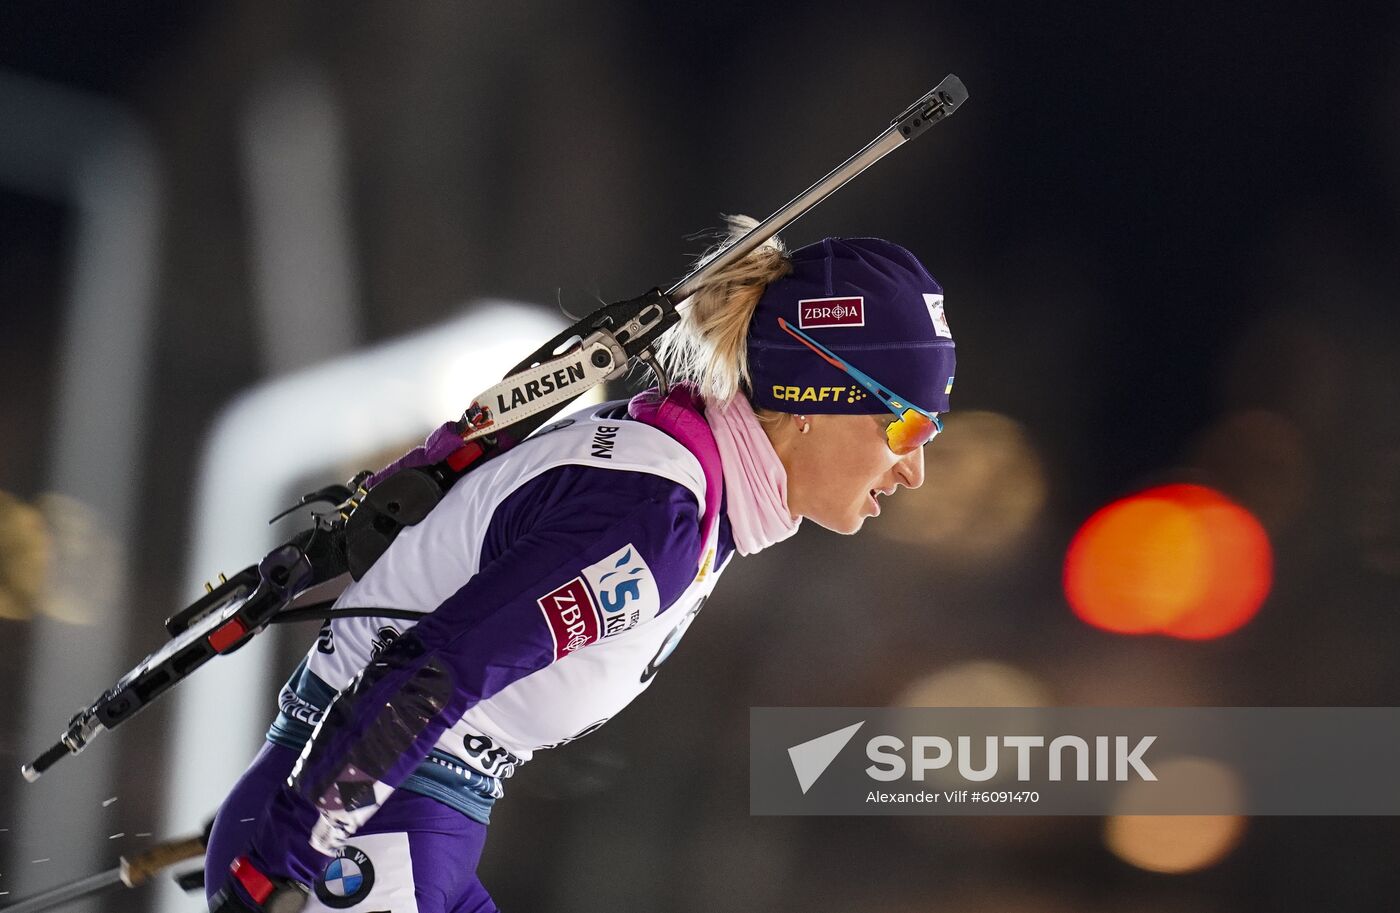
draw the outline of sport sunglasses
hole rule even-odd
[[[887,443],[893,453],[902,456],[914,451],[930,441],[942,431],[942,424],[936,413],[926,411],[889,392],[868,375],[846,362],[830,350],[780,317],[778,321],[780,327],[835,367],[848,374],[896,416],[898,420],[886,426]]]

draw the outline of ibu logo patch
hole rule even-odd
[[[339,909],[351,907],[365,898],[373,887],[375,877],[373,864],[367,854],[353,846],[345,846],[338,851],[338,856],[330,862],[316,882],[314,888],[317,897],[326,906]]]
[[[597,563],[584,569],[583,576],[597,597],[603,628],[602,637],[618,634],[654,617],[659,610],[659,594],[654,577],[636,546],[630,543]]]
[[[923,293],[923,297],[929,310],[931,319],[936,335],[946,338],[953,338],[947,321],[944,309],[944,296],[941,294]]]
[[[804,299],[798,301],[799,313],[798,325],[801,329],[835,327],[864,326],[864,314],[863,297],[838,297],[834,298]]]
[[[555,660],[559,660],[597,640],[600,629],[599,616],[588,588],[582,577],[576,577],[537,600],[549,627],[555,648]]]

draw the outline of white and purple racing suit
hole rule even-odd
[[[723,482],[713,438],[689,391],[679,389],[664,401],[649,398],[589,408],[545,428],[508,452],[467,473],[421,523],[404,529],[378,561],[338,599],[335,607],[421,611],[421,620],[366,616],[328,621],[284,688],[265,749],[220,811],[206,863],[211,894],[224,884],[229,861],[246,852],[261,871],[315,885],[312,909],[494,910],[474,871],[490,812],[507,779],[537,751],[566,743],[598,728],[646,689],[703,604],[735,550],[722,502]],[[414,822],[436,820],[430,840]],[[313,831],[330,860],[307,845]],[[302,755],[290,785],[285,783],[297,755]]]

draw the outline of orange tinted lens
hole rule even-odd
[[[905,455],[922,446],[934,437],[939,430],[930,418],[910,408],[896,421],[887,426],[886,433],[889,447],[897,455]]]

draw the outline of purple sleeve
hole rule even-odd
[[[308,875],[295,860],[304,854],[308,825],[314,821],[313,842],[321,852],[346,840],[420,763],[444,730],[473,705],[590,641],[569,643],[567,588],[581,583],[582,570],[631,544],[654,575],[662,610],[674,602],[693,580],[701,544],[697,502],[689,489],[652,474],[573,466],[548,471],[510,494],[488,525],[480,571],[421,622],[383,651],[330,706],[285,788],[275,801],[281,822],[259,830],[254,861],[269,865],[265,872],[305,879]]]

